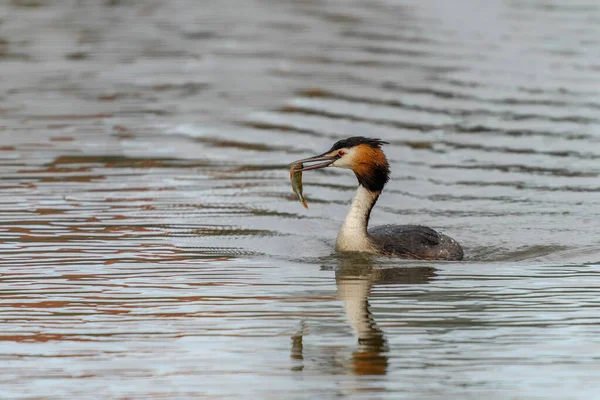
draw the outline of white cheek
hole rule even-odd
[[[334,167],[351,169],[348,157],[345,156],[337,160],[331,164]]]

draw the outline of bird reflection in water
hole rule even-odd
[[[334,265],[337,291],[337,298],[343,302],[346,316],[358,339],[358,349],[352,353],[351,364],[351,370],[356,375],[386,375],[388,367],[388,344],[383,330],[378,326],[374,316],[370,309],[369,298],[372,287],[378,285],[404,285],[423,284],[427,283],[436,275],[434,267],[419,265],[408,265],[400,267],[388,267],[376,264],[374,256],[359,254],[345,254],[337,257],[337,265]],[[306,331],[306,323],[302,322],[297,332],[292,338],[292,348],[291,357],[296,360],[303,360],[303,336]],[[298,365],[293,369],[298,370],[304,369],[304,365]],[[322,269],[332,269],[332,266],[323,266]]]

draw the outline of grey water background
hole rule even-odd
[[[435,399],[592,399],[600,396],[600,225],[600,5],[594,1],[296,0],[170,0],[128,1],[4,0],[0,12],[0,399],[78,398]],[[372,215],[372,223],[421,223],[435,228],[463,242],[468,259],[457,264],[336,255],[332,245],[357,183],[350,172],[333,170],[305,173],[304,181],[310,209],[305,211],[291,192],[286,163],[327,150],[335,140],[354,135],[377,136],[391,143],[385,147],[393,177]]]

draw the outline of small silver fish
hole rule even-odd
[[[306,200],[303,195],[302,175],[302,171],[300,171],[303,167],[303,163],[295,163],[290,168],[290,178],[292,186],[293,191],[298,197],[300,201],[304,208],[308,209],[308,206]]]

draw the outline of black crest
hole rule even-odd
[[[351,148],[358,145],[364,144],[374,148],[380,148],[384,144],[388,144],[388,142],[383,141],[379,139],[369,138],[364,137],[360,136],[357,136],[337,141],[327,153],[344,148]]]

